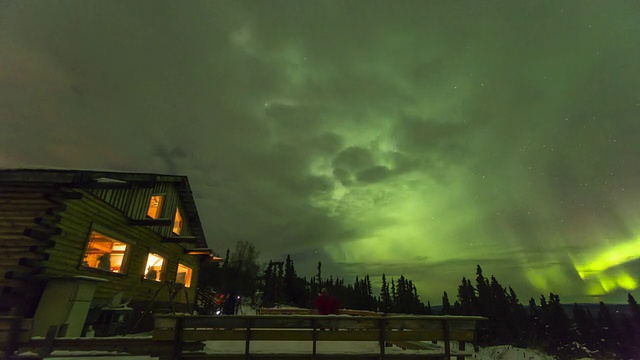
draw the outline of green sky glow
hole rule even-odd
[[[434,1],[244,1],[179,3],[159,1],[81,1],[5,1],[0,8],[0,166],[47,165],[188,174],[211,247],[222,253],[239,239],[254,242],[266,260],[291,254],[301,274],[313,275],[317,261],[323,261],[325,272],[350,279],[360,275],[397,277],[402,274],[415,281],[424,299],[439,304],[443,290],[453,294],[462,276],[474,277],[476,264],[516,290],[522,299],[554,291],[567,301],[624,301],[627,291],[636,291],[640,280],[640,213],[640,144],[640,8],[632,1],[492,2]]]

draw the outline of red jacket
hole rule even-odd
[[[339,304],[338,299],[330,295],[319,295],[316,300],[316,307],[319,314],[323,315],[334,314],[338,314]]]

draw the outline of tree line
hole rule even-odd
[[[640,307],[632,295],[628,293],[628,308],[626,312],[612,314],[606,305],[600,301],[597,313],[593,314],[590,308],[575,303],[568,313],[557,294],[540,295],[539,299],[530,298],[526,306],[522,304],[512,286],[503,287],[494,276],[484,277],[481,266],[477,265],[475,282],[464,276],[453,299],[444,291],[440,311],[433,311],[429,301],[424,305],[413,281],[403,276],[389,279],[383,274],[380,289],[373,289],[370,276],[357,277],[351,283],[340,277],[327,276],[322,273],[322,263],[318,262],[316,274],[308,278],[297,275],[293,261],[289,255],[284,261],[270,261],[261,267],[258,262],[258,253],[250,243],[240,241],[233,252],[227,251],[224,262],[205,265],[201,271],[199,286],[211,288],[223,293],[232,292],[250,298],[254,306],[269,307],[285,305],[313,309],[317,295],[323,287],[339,298],[341,308],[405,314],[479,315],[488,318],[479,325],[478,340],[480,345],[494,345],[503,344],[540,349],[562,358],[574,358],[586,356],[605,359],[618,358],[633,358],[640,353]]]

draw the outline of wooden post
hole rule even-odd
[[[18,346],[17,342],[18,334],[21,330],[20,325],[22,318],[18,317],[3,317],[0,321],[2,322],[0,330],[0,342],[2,342],[2,335],[5,334],[4,339],[6,342],[1,346],[0,351],[0,359],[10,359],[15,351],[17,350]]]
[[[385,359],[386,343],[386,338],[385,333],[386,323],[385,319],[380,319],[379,321],[380,341],[379,339],[380,355],[380,360],[381,360]]]
[[[444,334],[444,340],[445,354],[445,358],[446,360],[450,360],[451,356],[450,335],[450,331],[449,324],[448,320],[444,319],[443,321],[442,319]]]
[[[479,334],[478,336],[479,331],[478,326],[478,322],[476,322],[474,330],[474,337],[473,344],[474,352],[476,352],[476,354],[479,350]]]
[[[182,286],[183,291],[185,295],[186,302],[188,310],[189,315],[193,315],[193,312],[190,301],[189,300],[188,291],[186,287],[184,286]],[[194,309],[196,307],[197,301],[196,302],[194,305]],[[196,296],[197,298],[197,293]]]
[[[182,317],[176,317],[175,320],[174,337],[174,341],[172,353],[172,359],[179,359],[180,355],[182,351],[182,344],[183,340],[182,333],[182,326],[183,324]]]
[[[458,347],[459,351],[465,351],[465,341],[459,341],[459,345]],[[458,355],[457,360],[465,360],[465,356],[459,356]]]
[[[56,335],[58,331],[58,326],[54,325],[53,325],[48,328],[44,343],[42,348],[39,350],[38,355],[44,357],[48,355],[52,352]]]
[[[245,360],[249,360],[250,358],[250,352],[249,354],[250,349],[251,329],[251,318],[247,318],[246,332],[245,349]]]
[[[312,319],[312,328],[313,326],[312,335],[312,339],[313,343],[312,348],[312,358],[313,360],[317,359],[317,343],[318,329],[317,331],[318,326],[317,319],[313,318],[315,319]]]

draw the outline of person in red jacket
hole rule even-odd
[[[330,294],[326,288],[323,288],[318,296],[316,300],[316,307],[320,315],[338,314],[339,304],[338,299]]]

